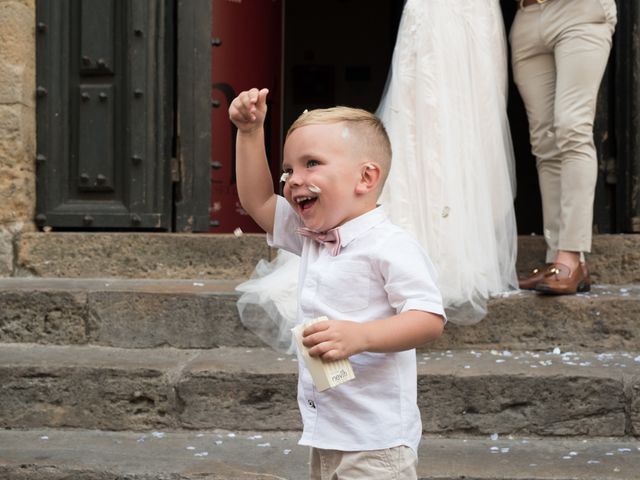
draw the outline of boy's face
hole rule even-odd
[[[353,134],[344,123],[309,125],[298,128],[291,133],[285,142],[284,151],[283,171],[289,174],[284,186],[284,195],[301,218],[306,227],[316,231],[325,231],[340,225],[364,213],[356,191],[364,166],[354,157]]]

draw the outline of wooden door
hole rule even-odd
[[[231,101],[241,91],[254,87],[270,89],[268,100],[268,113],[265,125],[266,146],[275,186],[279,180],[281,147],[282,37],[282,0],[254,0],[248,1],[212,0],[212,121],[211,180],[211,232],[228,233],[238,228],[247,233],[261,231],[239,204],[236,184],[235,161],[235,131],[228,117],[228,109]]]

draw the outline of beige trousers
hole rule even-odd
[[[586,253],[591,250],[594,196],[597,177],[597,159],[593,136],[593,126],[597,96],[611,47],[611,38],[617,21],[615,0],[549,0],[542,4],[534,4],[518,10],[510,32],[514,79],[525,105],[528,118],[532,151],[536,159],[542,202],[544,234],[547,245],[547,262],[552,262],[558,249]]]
[[[400,446],[381,450],[346,452],[342,451],[311,448],[309,476],[310,480],[362,480],[366,479],[385,480],[417,480],[417,455],[410,447]]]

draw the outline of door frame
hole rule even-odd
[[[174,192],[175,225],[175,232],[204,232],[209,230],[210,165],[212,135],[211,134],[211,86],[212,80],[211,49],[215,44],[211,37],[212,0],[178,0],[176,12],[177,18],[176,105],[176,155],[172,167],[172,175],[176,181]]]

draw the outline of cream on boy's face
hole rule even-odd
[[[293,131],[285,141],[284,152],[283,171],[289,174],[284,186],[284,195],[308,228],[317,231],[325,231],[340,225],[360,214],[354,211],[355,190],[359,180],[361,169],[359,164],[352,156],[351,140],[348,128],[343,122],[333,124],[307,125]]]

